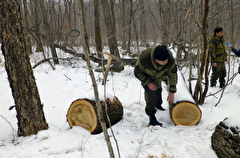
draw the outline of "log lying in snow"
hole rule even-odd
[[[97,109],[95,101],[93,100],[88,99],[84,98],[85,99],[78,99],[74,101],[73,101],[68,110],[67,115],[67,121],[72,129],[73,125],[80,126],[88,130],[90,133],[95,134],[101,133],[102,131],[99,118],[97,115]],[[107,98],[106,101],[107,107],[107,111],[110,121],[111,125],[113,125],[120,121],[123,115],[123,109],[122,105],[118,99],[119,98],[115,97],[112,99]],[[107,120],[105,108],[105,103],[104,101],[100,101],[102,106],[103,114],[105,120],[108,128],[109,127],[110,127]]]
[[[187,101],[181,101],[175,104],[171,104],[170,107],[171,118],[175,125],[183,125],[190,126],[195,125],[200,121],[201,117],[201,111],[198,106],[194,103]]]
[[[238,114],[237,116],[233,116],[229,118],[227,118],[222,121],[215,127],[215,131],[213,133],[211,137],[211,142],[212,148],[216,153],[219,158],[240,158],[240,125],[239,121],[240,117]]]
[[[177,91],[174,95],[174,100],[173,104],[169,104],[169,109],[172,121],[176,124],[174,125],[183,125],[190,126],[195,125],[200,121],[201,117],[201,111],[197,104],[194,103],[194,100],[188,90],[184,80],[183,79],[182,75],[178,70],[178,78],[177,87]]]

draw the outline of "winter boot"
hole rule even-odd
[[[225,86],[225,84],[224,83],[220,83],[220,88],[226,87]]]
[[[160,105],[162,104],[158,105],[160,104],[156,105],[156,109],[158,109],[163,111],[167,110],[165,109]]]
[[[216,87],[216,83],[212,83],[212,81],[210,86],[212,87]]]
[[[156,115],[150,115],[149,118],[150,118],[149,125],[156,126],[157,125],[163,127],[163,124],[157,121],[156,117],[154,116]]]

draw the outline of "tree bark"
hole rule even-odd
[[[209,10],[209,0],[205,0],[204,11],[204,17],[202,23],[203,29],[202,27],[203,41],[203,55],[204,53],[202,60],[202,64],[204,68],[205,66],[205,70],[202,70],[202,73],[205,72],[205,76],[204,74],[205,80],[205,86],[204,88],[202,97],[200,101],[198,102],[201,104],[203,104],[207,93],[208,92],[209,82],[208,75],[209,77],[209,69],[208,71],[209,65],[209,53],[207,52],[208,50],[208,19],[207,21]]]
[[[100,2],[99,4],[99,0],[94,0],[94,7],[95,23],[95,38],[97,53],[98,57],[100,58],[102,57],[102,48],[103,50],[102,45],[101,33],[100,22],[99,7]],[[99,53],[100,51],[101,53]]]
[[[140,9],[141,13],[141,30],[140,28],[141,32],[141,36],[142,34],[141,39],[141,46],[143,46],[148,47],[147,38],[148,40],[146,25],[146,18],[145,9],[145,5],[142,5],[145,3],[144,0],[140,0],[141,5]]]
[[[101,0],[103,13],[106,27],[108,40],[108,44],[110,49],[110,53],[118,57],[120,57],[117,43],[116,32],[115,25],[115,21],[113,21],[114,19],[114,15],[110,14],[112,13],[111,9],[112,9],[108,1],[109,0]]]
[[[122,14],[122,45],[123,49],[127,49],[127,22],[126,18],[127,20],[126,15],[127,15],[126,12],[126,0],[122,0],[121,3],[122,9],[121,7],[122,11],[121,10]]]
[[[83,3],[84,5],[83,0],[78,0],[78,4],[80,23],[80,27],[81,31],[79,31],[85,34],[81,34],[81,39],[83,39],[83,50],[85,54],[85,57],[88,68],[93,85],[94,90],[94,94],[97,108],[97,114],[99,118],[102,129],[104,134],[105,140],[107,144],[110,157],[112,158],[116,157],[114,155],[114,153],[110,140],[107,130],[106,122],[105,122],[103,114],[103,110],[102,110],[100,101],[99,96],[99,94],[96,81],[94,75],[91,65],[90,61],[89,56],[90,53],[88,48],[87,47],[87,42],[83,36],[87,33],[86,30],[86,26],[84,22],[85,20],[84,13],[83,8],[84,10]]]
[[[227,126],[225,122],[228,118],[224,119],[226,120],[220,122],[215,128],[215,130],[212,135],[211,138],[211,144],[213,149],[216,153],[219,158],[240,158],[240,145],[239,147],[240,142],[240,138],[239,133],[240,133],[239,128],[237,125],[236,127],[230,126],[232,127]]]
[[[26,44],[26,48],[28,53],[32,54],[32,44],[29,32],[30,28],[29,30],[30,26],[29,21],[29,12],[28,5],[26,0],[23,0],[24,12],[23,10],[24,14],[25,23],[25,27],[24,31],[25,29],[25,32],[26,42],[27,40]]]
[[[203,104],[208,90],[208,82],[209,84],[208,78],[209,70],[208,72],[209,62],[209,55],[207,51],[208,41],[207,42],[208,30],[208,25],[207,21],[209,10],[209,0],[205,0],[204,4],[204,10],[202,24],[201,32],[203,37],[203,54],[201,58],[201,64],[199,69],[197,70],[199,71],[198,76],[198,80],[196,85],[195,88],[194,98],[197,103],[199,104]],[[205,87],[203,92],[202,90],[202,81],[204,70],[205,68],[205,83],[206,81]],[[202,4],[203,4],[203,0],[202,0]]]
[[[134,59],[129,59],[119,58],[115,56],[114,57],[113,61],[112,59],[112,64],[114,65],[120,63],[123,65],[126,65],[135,66],[135,64],[137,60],[138,59],[132,58]],[[61,49],[63,51],[76,57],[79,57],[83,59],[84,60],[86,60],[85,55],[85,54],[77,52],[74,51],[63,46],[62,46],[55,44],[55,47]],[[102,61],[103,61],[103,65],[107,64],[107,59],[104,59],[98,58],[92,55],[89,55],[90,60],[99,64],[100,65],[102,65]],[[116,72],[119,72],[117,69]]]
[[[162,44],[164,45],[168,45],[169,43],[169,35],[170,23],[170,19],[172,18],[168,17],[172,14],[170,12],[171,2],[172,1],[168,0],[167,1],[166,3],[160,0],[158,0],[159,4],[159,8],[160,8],[159,12],[160,16],[159,14],[159,20],[161,23],[161,27],[162,35],[161,33],[162,38],[161,41],[162,39]]]
[[[40,37],[41,37],[40,32],[40,17],[38,7],[39,9],[39,4],[37,0],[33,1],[35,2],[30,2],[33,3],[34,10],[35,14],[34,19],[34,25],[35,33],[37,38],[36,39],[36,50],[34,51],[39,52],[43,51],[42,45],[42,41]]]
[[[26,136],[34,134],[41,130],[47,129],[48,125],[46,122],[43,110],[43,105],[41,103],[38,91],[32,69],[29,59],[28,54],[26,47],[26,43],[22,25],[22,21],[19,10],[19,0],[10,0],[6,1],[0,1],[1,31],[0,35],[2,42],[2,50],[5,60],[5,68],[7,72],[10,85],[15,103],[17,113],[18,125],[18,136]]]
[[[100,120],[97,115],[97,108],[95,100],[85,98],[83,99],[78,99],[74,101],[73,101],[68,110],[67,116],[67,120],[71,128],[75,125],[80,126],[86,129],[91,133],[94,134],[98,134],[102,132],[102,128],[101,125]],[[107,114],[109,117],[111,126],[115,124],[121,120],[123,115],[123,108],[121,102],[117,99],[119,98],[115,97],[112,99],[107,98],[106,101],[100,101],[101,103],[103,114],[104,119],[106,123],[107,128],[110,127],[109,122],[108,124]],[[107,113],[106,115],[105,106],[105,102],[107,106]]]
[[[55,58],[53,60],[54,64],[59,64],[59,62],[57,58],[58,57],[57,55],[55,46],[54,41],[52,34],[52,32],[49,24],[47,18],[48,20],[46,11],[45,7],[44,2],[43,0],[39,0],[40,7],[42,12],[43,17],[43,21],[44,25],[48,38],[49,43],[50,45],[52,56],[53,57]]]
[[[130,0],[130,13],[128,21],[128,44],[127,51],[130,52],[131,42],[132,38],[132,34],[131,29],[132,31],[132,24],[131,26],[132,21],[133,17],[132,19],[133,15],[133,0]]]

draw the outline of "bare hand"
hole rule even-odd
[[[168,103],[172,103],[174,100],[174,93],[169,93],[169,96],[167,98]]]
[[[149,89],[153,91],[157,90],[157,86],[154,84],[150,82],[147,84]]]
[[[217,63],[215,62],[211,65],[213,65],[213,67],[217,67]]]

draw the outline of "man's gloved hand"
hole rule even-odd
[[[227,47],[231,48],[231,44],[227,42],[226,43]]]

